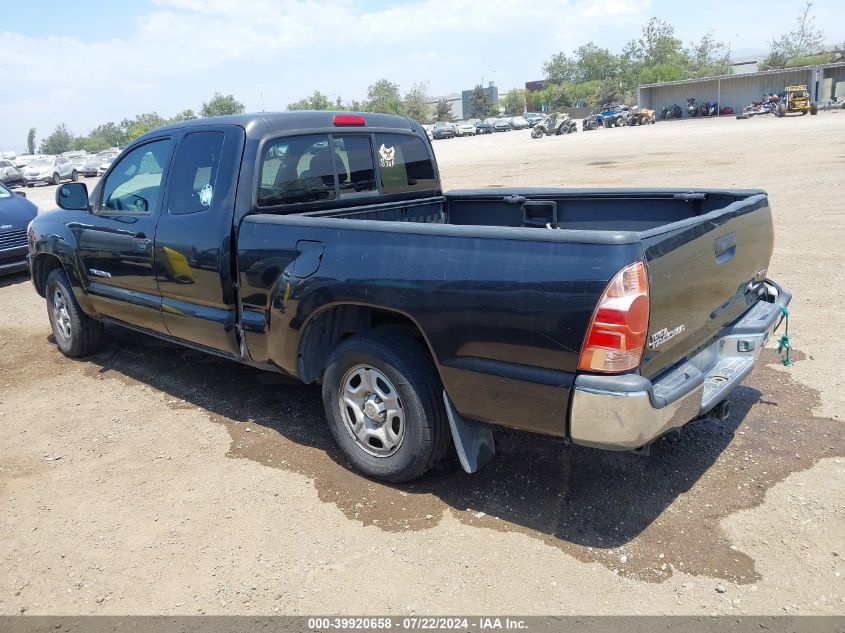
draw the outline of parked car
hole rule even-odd
[[[44,156],[36,155],[19,155],[13,161],[15,165],[18,169],[23,169],[31,162],[40,158],[44,158]]]
[[[110,168],[113,162],[116,158],[118,154],[112,154],[104,159],[100,164],[97,170],[96,175],[99,177],[104,175],[106,171]]]
[[[475,122],[476,132],[478,134],[491,134],[494,130],[492,125],[484,121],[478,120],[480,121]]]
[[[462,467],[472,473],[495,455],[494,427],[530,432],[538,442],[554,438],[598,449],[636,449],[701,415],[728,416],[727,398],[751,370],[791,298],[790,293],[766,277],[773,246],[772,214],[766,193],[759,190],[497,188],[443,192],[431,147],[420,125],[407,118],[373,113],[283,112],[186,121],[152,130],[133,141],[90,195],[84,183],[65,183],[56,190],[59,210],[37,216],[30,225],[29,258],[33,287],[44,297],[57,347],[70,358],[92,354],[104,343],[104,321],[320,385],[328,428],[347,461],[369,477],[395,483],[420,476],[455,446]]]
[[[514,116],[509,119],[511,129],[517,130],[521,130],[529,128],[530,126],[528,122],[524,117],[520,116]]]
[[[27,187],[31,187],[38,183],[47,183],[58,185],[61,180],[69,180],[76,181],[78,177],[78,173],[73,164],[70,160],[62,156],[53,156],[36,160],[28,164],[24,171]]]
[[[3,185],[7,187],[20,186],[26,184],[26,180],[21,170],[15,166],[13,161],[5,159],[0,159],[0,185]]]
[[[29,222],[36,217],[38,210],[36,206],[28,200],[23,192],[13,192],[0,183],[0,275],[27,270],[27,229]]]
[[[83,166],[79,171],[83,176],[88,177],[97,176],[100,166],[117,155],[117,152],[105,151],[92,156],[88,156]]]
[[[432,134],[433,139],[455,138],[455,129],[450,122],[438,122],[433,125]]]
[[[510,118],[499,118],[494,121],[493,126],[495,132],[501,132],[510,131],[511,129]]]
[[[474,136],[476,133],[476,126],[472,122],[464,120],[454,123],[455,135],[460,137],[465,136]]]
[[[526,112],[523,116],[529,124],[529,127],[534,127],[537,123],[545,118],[546,114],[534,112]]]

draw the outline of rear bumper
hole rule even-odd
[[[606,376],[580,375],[576,378],[570,410],[570,434],[573,443],[610,450],[629,450],[643,446],[672,429],[708,412],[731,393],[752,370],[760,352],[780,320],[781,308],[787,306],[791,299],[791,293],[772,282],[766,282],[775,301],[758,301],[735,322],[726,328],[712,344],[679,366],[653,381],[638,375]]]

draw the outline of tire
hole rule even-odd
[[[782,118],[786,116],[786,107],[784,104],[780,104],[777,108],[776,113],[777,118]]]
[[[78,181],[78,172],[75,170],[73,170],[71,176],[71,181],[75,182]]]
[[[818,107],[816,103],[812,103],[810,107],[810,114],[813,115],[817,115],[818,113]]]
[[[323,380],[323,402],[330,430],[337,445],[357,470],[371,478],[392,483],[405,482],[419,477],[441,459],[450,445],[451,436],[442,398],[442,388],[439,377],[427,351],[422,344],[406,336],[373,331],[346,339],[331,354]],[[388,415],[388,420],[380,422],[364,412],[387,406],[379,415]],[[341,392],[348,394],[349,401],[342,401]],[[390,418],[391,410],[400,415]]]
[[[75,298],[69,281],[64,271],[60,268],[52,271],[48,277],[45,289],[48,315],[58,349],[67,357],[74,358],[86,356],[96,352],[101,348],[104,340],[104,331],[103,324],[85,314],[81,309]]]
[[[60,178],[58,173],[54,173],[52,177],[51,184],[56,185],[60,184]]]
[[[35,185],[32,183],[26,183],[26,186],[27,188],[31,188]]]
[[[738,114],[740,115],[736,115],[736,119],[741,120],[750,118],[749,115],[745,114]]]
[[[536,128],[533,128],[531,132],[531,138],[538,139],[538,138],[542,138],[543,134],[542,130],[540,130]]]

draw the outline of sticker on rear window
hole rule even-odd
[[[210,207],[213,197],[213,187],[209,184],[204,184],[200,190],[199,195],[199,199],[202,206],[206,207]]]
[[[383,144],[379,147],[380,163],[381,167],[385,168],[394,167],[395,165],[395,147],[388,147]]]

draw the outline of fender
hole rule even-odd
[[[46,278],[40,279],[38,275],[39,267],[45,258],[51,257],[59,261],[70,281],[74,296],[82,309],[88,315],[96,319],[100,316],[92,305],[86,289],[86,278],[78,256],[77,241],[71,229],[72,223],[68,225],[49,221],[46,216],[38,216],[38,222],[32,221],[29,230],[29,252],[28,256],[31,279],[40,295],[44,297],[44,285]]]

